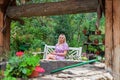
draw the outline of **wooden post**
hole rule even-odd
[[[10,0],[0,0],[0,6],[1,4],[0,11],[0,55],[7,51],[9,51],[10,45],[10,24],[11,20],[6,16],[5,15],[6,9],[8,5]]]
[[[3,27],[3,23],[4,13],[2,9],[4,8],[0,7],[0,54],[3,53],[3,35],[2,31]],[[1,6],[4,2],[4,0],[1,0],[0,2]]]
[[[106,10],[105,11],[106,15],[105,13],[106,18],[106,22],[105,35],[105,55],[106,59],[105,64],[106,62],[106,68],[108,71],[112,71],[112,61],[113,47],[113,14],[112,10],[113,0],[107,0],[105,1],[106,5],[105,8]]]
[[[10,49],[10,25],[11,21],[7,16],[5,20],[6,21],[6,25],[5,29],[3,33],[5,34],[3,34],[4,44],[4,52],[8,52]]]
[[[113,61],[113,75],[115,80],[120,80],[120,0],[113,0],[113,37],[114,41],[113,39],[114,43],[114,47],[113,50],[114,48]]]
[[[112,71],[113,77],[114,75],[114,80],[120,80],[120,32],[119,34],[120,30],[120,0],[106,0],[106,37],[105,46],[106,50],[105,48],[106,56],[106,69],[110,69],[108,70]]]

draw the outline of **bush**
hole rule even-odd
[[[36,68],[35,67],[39,65],[40,60],[39,56],[35,55],[37,56],[34,56],[30,53],[24,53],[24,55],[16,56],[14,56],[9,59],[5,73],[6,78],[7,77],[10,76],[20,78],[27,78],[30,74],[31,76],[32,71]],[[12,80],[11,78],[10,80]]]

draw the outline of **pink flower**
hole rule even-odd
[[[16,56],[20,57],[25,53],[21,51],[20,51],[18,52],[16,52]]]
[[[36,66],[35,69],[35,71],[42,73],[46,72],[45,71],[44,69],[39,66]]]

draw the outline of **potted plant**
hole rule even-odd
[[[9,76],[19,78],[27,78],[31,76],[33,72],[33,71],[37,71],[39,73],[36,75],[31,77],[37,77],[38,76],[40,72],[44,72],[45,70],[39,66],[40,59],[39,56],[35,55],[34,57],[33,54],[29,53],[24,53],[21,51],[20,51],[15,54],[17,55],[10,58],[6,67],[5,75],[6,77]]]

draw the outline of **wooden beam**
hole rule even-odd
[[[3,5],[4,1],[5,0],[0,0],[0,4]]]
[[[106,65],[106,69],[111,72],[112,70],[112,58],[113,54],[112,56],[113,52],[113,14],[112,10],[113,6],[112,8],[113,2],[113,0],[106,0],[105,3],[106,4],[105,9],[105,11],[106,15],[105,13],[106,18],[106,22],[105,33],[105,56],[106,60],[105,61]]]
[[[55,2],[41,3],[35,4],[31,4],[18,6],[10,7],[7,9],[7,14],[10,18],[23,17],[39,16],[46,16],[55,15],[70,14],[80,13],[91,12],[96,12],[98,3],[98,0],[65,0],[67,1]]]
[[[120,0],[113,0],[113,22],[114,20],[113,25],[113,31],[114,37],[113,35],[114,41],[114,47],[113,50],[114,48],[113,61],[113,72],[114,80],[120,80]]]

